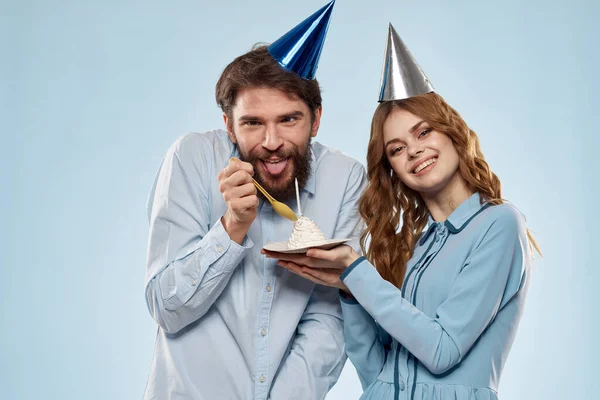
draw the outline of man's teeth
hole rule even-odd
[[[413,172],[415,174],[419,172],[428,166],[436,162],[437,160],[437,158],[433,158],[424,162],[415,168]]]

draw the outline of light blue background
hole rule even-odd
[[[221,115],[214,101],[214,85],[225,65],[257,41],[271,42],[323,5],[326,0],[286,1],[115,1],[4,1],[0,2],[0,234],[0,399],[141,399],[149,369],[156,326],[147,311],[143,293],[147,228],[145,201],[155,173],[168,146],[183,133],[222,127]],[[436,87],[478,133],[488,161],[503,183],[504,195],[523,211],[546,256],[538,261],[523,320],[500,387],[503,399],[596,399],[600,388],[596,365],[600,350],[597,319],[599,268],[591,259],[600,223],[597,212],[599,141],[598,136],[600,7],[595,1],[479,1],[337,0],[317,75],[323,87],[324,115],[318,139],[364,162],[371,116],[375,108],[388,21],[394,24]],[[327,400],[357,399],[361,389],[350,362]]]

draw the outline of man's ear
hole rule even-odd
[[[322,114],[322,108],[321,106],[315,110],[314,120],[312,124],[310,137],[316,137],[318,130],[320,126],[320,121]]]
[[[226,114],[227,113],[223,113],[223,117],[224,123],[228,133],[230,139],[233,143],[237,144],[237,141],[234,133],[233,132],[232,125],[233,121],[230,120]]]

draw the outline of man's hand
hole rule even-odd
[[[237,159],[231,159],[228,165],[218,173],[219,189],[223,196],[228,208],[221,221],[230,238],[239,244],[241,244],[250,226],[256,217],[259,202],[256,189],[252,181],[253,169],[252,165]]]

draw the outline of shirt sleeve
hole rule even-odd
[[[290,352],[283,362],[274,379],[270,394],[270,399],[324,399],[327,393],[337,381],[347,358],[344,346],[342,313],[337,289],[316,285],[303,314],[292,342]],[[358,211],[358,201],[366,183],[364,167],[356,162],[350,173],[335,230],[335,237],[344,237],[356,239],[362,231],[362,220]]]
[[[394,338],[429,369],[433,374],[440,374],[459,364],[468,351],[497,314],[523,287],[530,262],[525,225],[515,211],[504,212],[490,225],[480,241],[471,253],[454,282],[447,299],[438,307],[435,318],[426,315],[402,297],[400,290],[382,278],[371,264],[364,261],[351,270],[347,269],[341,278],[354,296],[374,319]]]
[[[209,141],[191,142],[191,138],[185,137],[176,142],[168,151],[157,175],[149,202],[149,220],[150,226],[146,281],[146,301],[150,312],[161,328],[170,333],[176,332],[204,315],[226,286],[235,269],[253,244],[246,236],[241,246],[231,240],[219,221],[210,227],[210,177],[217,174],[209,166],[211,145]]]
[[[341,304],[344,322],[344,335],[346,347],[346,352],[348,357],[355,367],[363,390],[373,383],[381,372],[385,363],[387,352],[389,348],[389,335],[381,330],[371,316],[357,301],[341,294]]]
[[[333,289],[316,284],[299,324],[288,355],[284,360],[274,378],[270,394],[270,399],[324,399],[326,394],[338,379],[346,360],[342,331],[343,325],[337,291]]]

